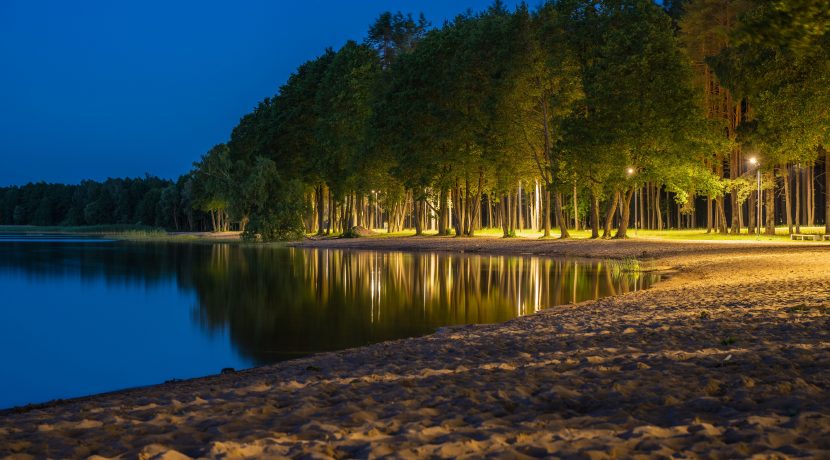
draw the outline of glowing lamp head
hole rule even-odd
[[[634,168],[628,168],[627,170],[627,174],[629,175],[633,175],[635,171]]]
[[[749,163],[753,165],[755,165],[759,162],[758,161],[756,157],[752,157],[749,159]]]

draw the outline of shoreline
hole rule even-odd
[[[401,238],[330,239],[295,243],[291,247],[412,251],[421,250],[507,255],[568,256],[594,248],[588,257],[643,259],[677,271],[648,290],[552,308],[500,324],[447,327],[431,335],[315,355],[253,369],[0,411],[0,447],[0,457],[21,452],[77,457],[95,454],[151,457],[179,453],[190,456],[343,454],[357,457],[386,452],[390,446],[403,445],[397,455],[482,455],[491,451],[522,454],[615,455],[684,453],[702,455],[796,454],[782,448],[788,445],[803,454],[821,452],[830,428],[830,338],[830,269],[826,245],[777,243],[739,244],[644,241],[524,241],[484,238],[407,237]],[[143,430],[126,443],[118,440],[133,429]],[[784,398],[791,407],[782,409],[769,401]],[[182,422],[195,427],[178,437]],[[719,439],[735,430],[734,443]],[[212,426],[214,432],[201,434],[192,430]],[[792,419],[811,413],[808,423]],[[85,448],[71,440],[82,434]],[[753,435],[761,448],[746,445]],[[787,443],[767,442],[773,434]],[[497,421],[513,420],[507,427]],[[233,420],[228,412],[243,416]]]
[[[517,238],[506,239],[498,237],[485,237],[463,238],[430,236],[412,237],[376,238],[371,237],[355,238],[323,238],[284,243],[286,247],[306,249],[332,249],[353,251],[402,252],[435,252],[457,254],[491,255],[523,257],[566,257],[571,259],[620,261],[631,257],[618,254],[605,257],[590,254],[586,255],[577,255],[572,251],[554,252],[519,252],[509,246],[526,242],[543,249],[553,244],[559,244],[570,241],[610,242],[617,245],[629,245],[634,240],[569,240]],[[0,409],[0,417],[56,407],[102,397],[112,396],[187,382],[213,379],[223,374],[212,374],[120,389],[75,397],[61,398]],[[189,242],[255,244],[244,242],[238,239],[238,232],[229,232],[218,238],[213,237],[211,232],[179,232],[168,234],[175,239],[161,241],[175,243]],[[660,266],[660,267],[639,268],[638,272],[647,273],[658,272],[667,276],[673,276],[679,272],[675,267]],[[505,323],[474,323],[438,328],[447,330],[468,327],[496,325]],[[280,364],[321,354],[345,352],[365,347],[361,346],[347,349],[313,354],[283,361]],[[231,375],[269,367],[274,365],[264,365],[248,368],[235,370]],[[457,241],[456,245],[449,247],[436,246],[435,242]],[[643,262],[653,262],[654,259],[634,259]],[[100,235],[97,233],[76,233],[80,235]],[[136,241],[138,240],[114,238],[118,241]],[[380,247],[372,247],[379,242],[387,243]],[[410,338],[420,338],[435,334],[438,330],[432,334]],[[177,239],[182,236],[191,239]],[[392,340],[381,343],[396,342]],[[580,303],[594,302],[591,300]],[[534,316],[538,313],[524,316]],[[665,278],[658,283],[665,282]]]
[[[643,261],[665,259],[681,255],[726,253],[738,251],[784,251],[804,249],[830,248],[830,242],[718,240],[709,241],[689,240],[674,240],[654,238],[634,238],[622,240],[610,239],[565,239],[507,238],[488,236],[479,236],[468,238],[429,236],[405,236],[407,237],[311,238],[300,241],[285,243],[289,247],[319,249],[339,249],[385,251],[469,253],[488,255],[563,257],[595,259],[625,259],[632,258]]]

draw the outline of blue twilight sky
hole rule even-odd
[[[423,12],[435,26],[468,9],[484,10],[492,0],[232,1],[88,1],[1,0],[0,5],[0,186],[37,181],[76,183],[85,178],[98,179],[149,174],[173,178],[187,171],[195,160],[214,144],[226,141],[236,122],[262,99],[273,94],[299,64],[320,54],[327,47],[339,48],[347,39],[363,40],[367,27],[383,11]],[[505,2],[512,7],[519,1]]]

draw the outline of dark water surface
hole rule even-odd
[[[244,368],[288,359],[316,352],[344,349],[385,340],[424,335],[446,325],[501,322],[548,307],[644,288],[657,280],[655,275],[628,273],[617,263],[542,258],[422,253],[371,252],[239,246],[230,244],[142,243],[108,241],[57,235],[0,235],[0,348],[3,358],[0,373],[0,408],[218,373],[223,367]]]

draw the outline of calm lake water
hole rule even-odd
[[[243,368],[275,362],[317,352],[344,349],[381,341],[429,334],[446,325],[501,322],[548,307],[645,288],[657,280],[655,275],[627,273],[616,263],[541,258],[421,253],[371,252],[238,246],[226,244],[187,244],[119,242],[57,235],[0,235],[0,348],[3,352],[0,392],[0,408],[218,373],[223,367]]]

